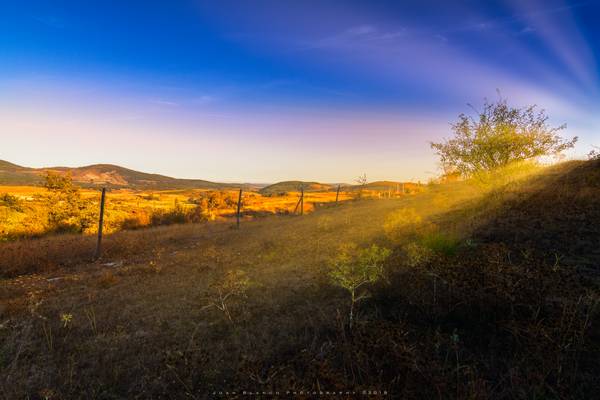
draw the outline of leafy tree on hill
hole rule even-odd
[[[559,134],[567,125],[553,127],[548,124],[548,117],[544,110],[538,110],[535,105],[522,108],[515,108],[508,105],[506,99],[501,98],[496,102],[484,102],[483,110],[474,118],[460,113],[457,123],[451,124],[455,136],[440,143],[430,143],[432,147],[440,158],[443,167],[446,172],[458,172],[464,176],[471,176],[483,172],[488,172],[515,162],[536,159],[543,156],[556,155],[567,149],[572,148],[577,141],[577,137],[570,139],[564,139]]]

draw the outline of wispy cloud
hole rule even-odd
[[[303,44],[303,47],[307,49],[328,48],[347,48],[353,46],[369,45],[371,44],[380,45],[388,43],[406,36],[407,32],[405,28],[401,28],[393,31],[387,31],[381,30],[372,25],[365,24],[351,27],[337,34],[308,41]]]

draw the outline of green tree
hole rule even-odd
[[[501,98],[496,102],[484,102],[483,110],[474,118],[461,113],[456,123],[452,124],[454,136],[439,143],[431,143],[431,147],[435,150],[440,159],[445,172],[458,172],[464,176],[471,176],[481,172],[488,172],[515,162],[536,159],[543,156],[555,155],[574,146],[577,138],[565,139],[558,134],[566,128],[566,124],[556,127],[549,126],[547,115],[544,110],[538,110],[535,105],[522,108],[510,107],[505,99]]]

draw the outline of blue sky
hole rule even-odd
[[[581,157],[595,145],[600,145],[600,89],[598,73],[600,1],[399,2],[395,1],[133,1],[108,3],[89,1],[0,2],[0,158],[30,166],[66,165],[77,166],[100,162],[171,175],[226,181],[266,182],[287,179],[310,179],[324,181],[349,181],[365,171],[370,179],[426,179],[436,173],[436,160],[427,142],[450,135],[449,123],[461,112],[470,112],[467,104],[480,105],[484,97],[495,99],[497,89],[515,105],[536,104],[546,109],[555,124],[567,123],[567,135],[580,135],[580,143],[568,156]]]

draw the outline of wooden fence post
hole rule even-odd
[[[301,190],[300,207],[300,215],[303,215],[304,203],[304,189],[302,186]]]
[[[340,190],[340,185],[338,185],[336,193],[335,205],[338,205],[339,194]]]
[[[240,188],[239,193],[238,201],[237,205],[236,220],[236,224],[238,230],[240,226],[240,215],[242,196],[242,188]]]
[[[97,244],[94,259],[96,260],[100,258],[101,256],[102,247],[101,247],[103,227],[103,218],[104,214],[105,200],[106,188],[102,188],[101,200],[100,205],[100,212],[98,229]]]
[[[301,197],[299,197],[298,201],[293,211],[294,216],[295,215],[300,205],[301,199]]]

